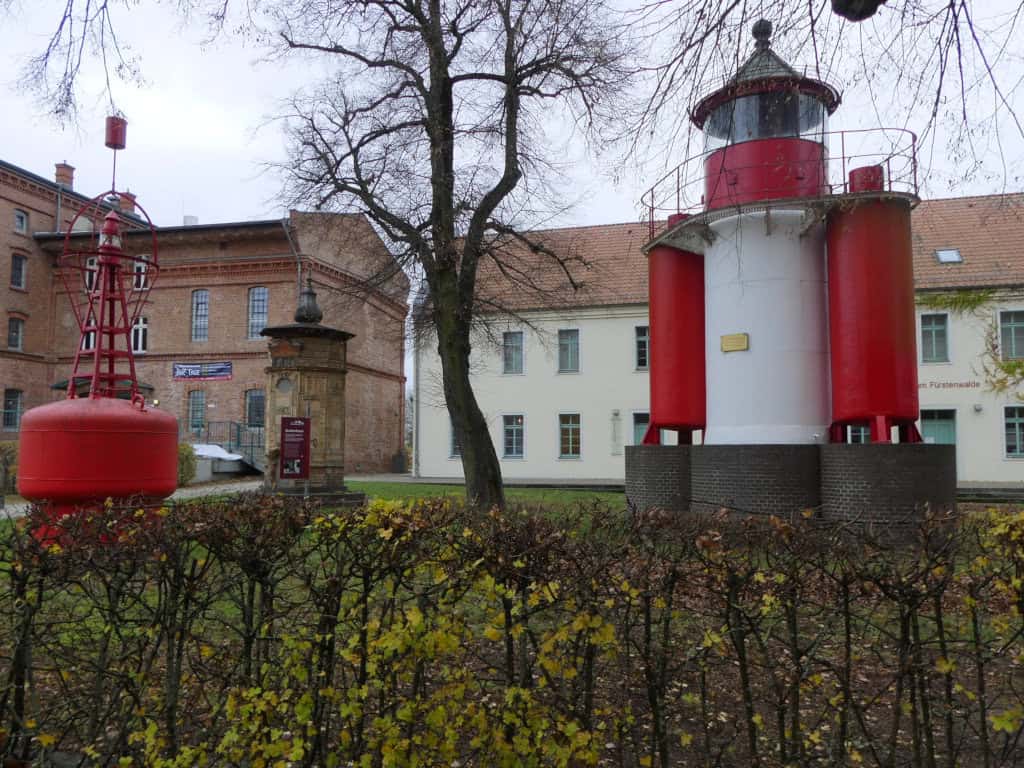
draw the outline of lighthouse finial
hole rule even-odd
[[[753,25],[752,34],[756,41],[756,45],[758,49],[766,49],[770,47],[773,26],[771,21],[764,19],[760,19]]]

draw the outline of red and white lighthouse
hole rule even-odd
[[[772,24],[763,20],[754,25],[755,50],[732,78],[696,103],[690,117],[706,138],[704,150],[669,173],[644,195],[651,226],[649,245],[651,413],[644,446],[659,446],[664,430],[676,431],[685,447],[701,432],[703,445],[685,449],[686,481],[674,498],[716,493],[729,498],[703,499],[708,507],[728,506],[742,496],[756,508],[758,492],[734,494],[737,483],[759,484],[772,501],[758,511],[784,511],[787,503],[815,507],[829,502],[831,476],[856,474],[880,456],[829,450],[831,444],[919,444],[916,354],[910,211],[917,202],[916,137],[906,130],[884,129],[830,132],[827,123],[840,104],[839,90],[818,77],[792,67],[771,49]],[[664,474],[664,455],[634,450],[627,458],[627,487],[641,488],[644,461],[655,461],[649,471]],[[944,455],[931,466],[927,471],[953,471]]]

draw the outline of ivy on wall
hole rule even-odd
[[[980,375],[989,391],[1000,394],[1011,392],[1020,400],[1024,400],[1024,393],[1019,391],[1024,384],[1024,360],[1002,360],[1000,337],[1000,329],[997,316],[986,309],[995,298],[998,291],[991,289],[966,289],[943,292],[918,294],[915,301],[920,308],[932,311],[943,311],[959,316],[972,316],[985,323],[984,349],[979,356],[979,368],[974,371]]]

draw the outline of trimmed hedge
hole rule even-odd
[[[526,511],[478,513],[443,500],[330,511],[280,497],[244,495],[230,500],[184,504],[156,512],[129,506],[80,515],[56,528],[37,512],[5,537],[0,618],[0,719],[5,755],[33,756],[55,749],[90,755],[100,764],[164,766],[695,766],[1016,765],[1023,761],[1024,514],[1001,512],[928,522],[915,543],[891,547],[884,538],[820,528],[813,521],[629,514],[595,507],[552,518]]]

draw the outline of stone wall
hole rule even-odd
[[[715,512],[722,508],[740,512],[788,516],[811,509],[822,522],[863,524],[867,526],[910,526],[919,521],[927,509],[941,513],[956,508],[956,463],[955,446],[916,444],[762,445],[636,446],[626,447],[626,493],[629,503],[640,508],[658,507],[674,511]]]

